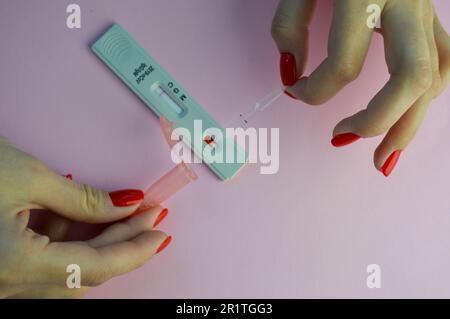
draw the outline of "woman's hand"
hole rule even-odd
[[[171,238],[164,233],[152,229],[167,215],[167,210],[159,207],[141,213],[109,227],[97,237],[84,242],[63,242],[71,220],[92,223],[105,223],[120,220],[132,214],[138,207],[143,198],[143,192],[139,190],[125,190],[109,193],[74,182],[53,172],[37,159],[15,148],[0,137],[0,297],[11,297],[38,298],[81,297],[86,291],[87,287],[97,286],[111,278],[128,272],[141,266],[150,258],[167,246]],[[35,232],[27,227],[31,209],[46,209],[55,213],[39,233]],[[67,266],[77,264],[81,271],[81,289],[68,289],[66,282],[68,277]]]
[[[386,134],[374,155],[374,164],[386,177],[391,173],[401,153],[414,137],[428,109],[430,102],[444,91],[450,80],[450,38],[441,25],[430,0],[334,0],[334,14],[328,42],[328,56],[311,75],[300,78],[304,71],[307,59],[308,45],[308,27],[312,19],[316,0],[281,0],[272,25],[272,33],[281,54],[281,62],[280,67],[283,83],[289,87],[287,94],[311,105],[321,104],[332,98],[346,85],[358,77],[367,54],[373,30],[367,24],[369,5],[378,5],[381,10],[381,29],[377,31],[384,36],[386,60],[391,77],[388,82],[369,103],[367,108],[341,121],[334,129],[332,143],[336,147],[347,145],[361,138],[366,138]]]

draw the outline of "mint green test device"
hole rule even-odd
[[[92,45],[92,49],[97,56],[152,110],[159,116],[163,116],[169,121],[174,123],[175,127],[187,129],[190,133],[190,138],[183,135],[183,142],[198,156],[203,159],[204,163],[223,181],[234,177],[247,162],[247,153],[238,144],[234,142],[234,161],[227,160],[226,152],[233,150],[226,147],[227,140],[235,137],[227,137],[224,129],[165,71],[119,24],[115,24]],[[203,130],[214,128],[221,130],[223,140],[214,141],[214,146],[201,135],[201,141],[194,141],[194,120],[201,120]],[[223,161],[217,161],[207,157],[203,151],[204,147],[214,147],[214,159],[223,158]]]

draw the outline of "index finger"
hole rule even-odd
[[[309,77],[305,77],[296,83],[293,87],[288,89],[289,93],[308,104],[315,105],[321,104],[327,101],[333,97],[348,84],[357,78],[362,68],[367,55],[373,30],[367,24],[367,6],[374,3],[379,5],[382,10],[385,0],[363,0],[359,1],[349,0],[339,0],[334,2],[333,19],[328,41],[328,55],[325,59],[312,73]]]
[[[287,86],[291,86],[297,81],[299,76],[303,74],[307,59],[309,33],[308,28],[313,16],[316,4],[316,0],[280,0],[277,10],[272,22],[272,35],[277,45],[280,55],[280,71],[283,84]]]

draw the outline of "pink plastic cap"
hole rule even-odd
[[[182,162],[177,165],[153,184],[149,188],[145,193],[144,201],[140,204],[139,211],[140,211],[154,207],[162,203],[180,190],[192,181],[194,181],[198,178],[196,174],[188,164]],[[173,147],[176,142],[171,141],[171,134],[174,126],[163,117],[160,117],[160,125],[164,136],[170,147]]]

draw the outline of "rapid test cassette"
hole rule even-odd
[[[164,117],[174,124],[174,128],[182,128],[188,130],[190,134],[183,135],[183,141],[220,179],[225,180],[232,178],[245,166],[248,156],[244,149],[234,142],[234,136],[227,136],[225,131],[188,93],[180,84],[176,81],[118,24],[115,24],[92,45],[92,50],[144,103],[160,117]],[[216,139],[214,135],[207,137],[195,133],[194,126],[200,119],[203,132],[208,129],[219,130],[221,137]],[[203,152],[206,147],[214,147],[214,151]]]

